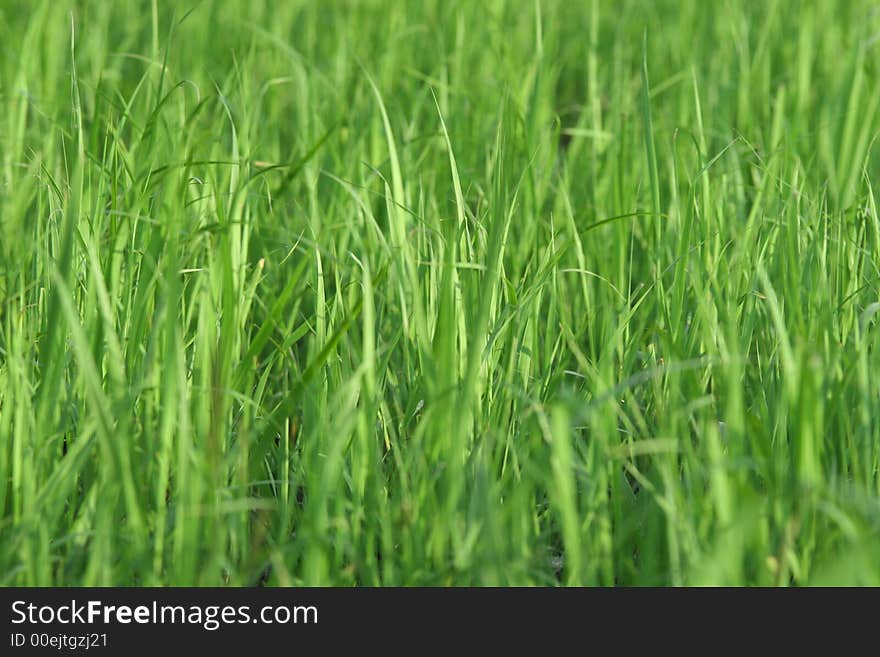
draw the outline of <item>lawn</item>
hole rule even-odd
[[[0,585],[880,585],[880,109],[880,10],[869,0],[620,0],[117,0],[3,0],[0,9]]]

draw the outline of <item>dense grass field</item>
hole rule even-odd
[[[2,0],[0,15],[0,585],[880,585],[880,151],[880,8],[870,1],[311,0]]]

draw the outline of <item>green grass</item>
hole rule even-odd
[[[273,2],[266,0],[4,0],[0,13],[0,585],[793,585],[880,584],[880,155],[880,14],[869,0],[768,1],[340,0]]]

